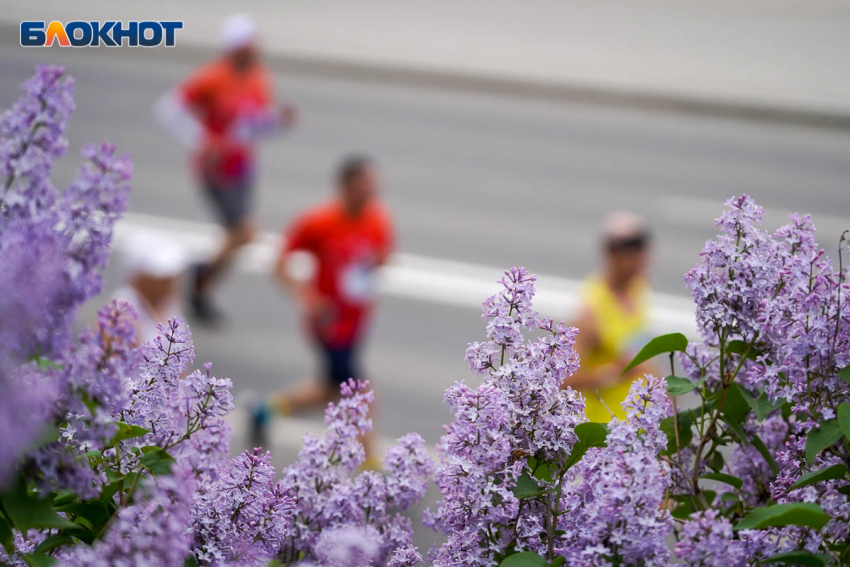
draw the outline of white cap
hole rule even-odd
[[[221,23],[220,30],[220,38],[223,49],[228,52],[251,45],[256,41],[258,33],[258,26],[256,22],[250,15],[244,13],[240,13],[229,16]]]
[[[643,218],[636,214],[628,211],[620,210],[616,210],[608,213],[605,217],[602,224],[601,236],[605,240],[624,238],[635,236],[645,232],[647,227]]]
[[[179,276],[186,268],[188,263],[188,257],[184,248],[173,240],[155,233],[142,233],[134,236],[126,249],[127,253],[127,268],[130,275],[138,274],[162,278]]]

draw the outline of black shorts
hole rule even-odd
[[[238,226],[250,215],[252,208],[252,198],[253,192],[251,183],[243,183],[225,186],[220,186],[207,182],[204,186],[204,191],[213,207],[222,225],[229,229]]]
[[[350,378],[357,380],[360,379],[359,367],[357,359],[358,350],[357,345],[351,345],[344,347],[330,346],[318,341],[317,345],[322,359],[322,365],[321,369],[325,379],[329,381],[334,386],[338,387]]]

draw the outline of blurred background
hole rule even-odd
[[[236,393],[249,389],[265,393],[315,373],[316,359],[302,334],[296,309],[270,277],[280,232],[300,211],[333,194],[333,169],[342,156],[354,150],[374,157],[383,178],[383,197],[393,215],[399,250],[383,274],[379,310],[369,335],[365,366],[379,393],[377,425],[381,440],[414,430],[433,443],[450,417],[441,394],[453,381],[471,378],[463,360],[465,345],[484,336],[479,306],[505,268],[519,264],[541,275],[541,310],[553,317],[570,318],[581,278],[599,268],[598,225],[611,209],[628,209],[645,217],[654,237],[650,275],[654,290],[653,331],[692,331],[692,313],[681,276],[696,262],[727,197],[748,192],[766,209],[766,224],[773,229],[792,211],[812,213],[822,245],[833,252],[850,213],[850,76],[845,69],[850,46],[850,2],[835,0],[634,0],[628,1],[508,0],[292,0],[274,3],[251,0],[237,5],[259,21],[264,60],[272,71],[277,95],[298,105],[300,121],[294,130],[261,146],[256,205],[262,234],[245,252],[218,297],[229,318],[215,331],[193,325],[199,362],[212,359],[214,374],[233,378]],[[214,247],[218,229],[188,166],[187,153],[152,120],[152,109],[157,98],[218,53],[217,24],[236,8],[231,2],[149,0],[143,3],[6,0],[0,19],[0,105],[5,108],[18,96],[17,86],[40,63],[64,64],[77,80],[77,108],[69,133],[72,148],[55,173],[59,185],[71,177],[81,145],[107,138],[132,156],[136,168],[128,216],[118,227],[118,254],[136,231],[158,231],[197,254]],[[17,41],[22,19],[181,19],[175,49],[21,48]],[[320,429],[318,415],[277,421],[270,440],[279,465],[292,458],[305,431]],[[115,289],[126,276],[116,258],[107,274],[107,293]],[[236,449],[246,443],[243,411],[233,415]]]

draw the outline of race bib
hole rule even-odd
[[[340,288],[343,298],[350,302],[359,303],[370,301],[375,295],[375,272],[374,267],[370,264],[360,262],[351,264],[344,269],[341,274]]]

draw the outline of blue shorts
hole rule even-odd
[[[248,181],[223,187],[206,181],[204,185],[204,192],[212,205],[221,224],[227,228],[233,228],[239,226],[250,214],[252,210],[252,186]]]
[[[318,346],[322,359],[322,369],[324,376],[330,383],[338,388],[342,384],[352,378],[356,380],[360,379],[359,366],[357,360],[357,345],[351,345],[343,347],[330,346],[319,341]]]

